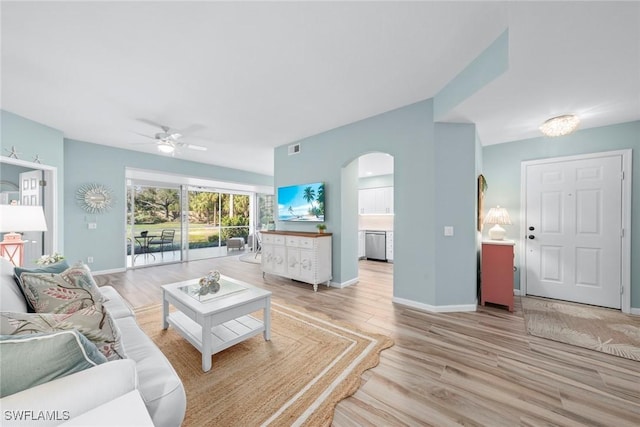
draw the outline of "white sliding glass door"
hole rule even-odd
[[[231,183],[217,182],[174,175],[165,175],[157,172],[127,169],[127,199],[125,249],[128,269],[163,263],[191,261],[216,257],[238,255],[254,250],[255,230],[267,227],[268,222],[273,220],[273,195],[263,193],[270,188]]]
[[[249,234],[250,214],[250,194],[241,194],[222,191],[204,187],[191,187],[188,192],[189,207],[188,222],[188,236],[189,258],[191,260],[230,255],[230,250],[245,250],[247,246],[247,238]],[[228,239],[243,240],[236,244],[228,247],[227,243]]]
[[[134,267],[151,265],[170,262],[182,261],[181,240],[182,226],[180,217],[181,207],[181,190],[179,186],[171,187],[164,184],[155,185],[147,183],[138,183],[131,181],[127,188],[127,267]]]

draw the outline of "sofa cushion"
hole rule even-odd
[[[139,380],[139,391],[155,424],[159,427],[164,426],[178,426],[182,423],[186,409],[186,396],[182,382],[171,364],[162,352],[142,330],[138,325],[134,317],[126,317],[115,320],[122,332],[123,342],[126,349],[128,358],[136,362],[136,368]]]
[[[106,300],[103,304],[114,319],[119,319],[125,317],[131,317],[135,316],[134,311],[127,302],[113,287],[108,285],[106,286],[100,286],[99,289],[101,293]]]
[[[0,398],[58,378],[96,366],[107,361],[104,355],[100,353],[94,344],[76,330],[69,330],[50,333],[41,333],[26,335],[6,335],[0,336],[0,387]]]
[[[101,405],[89,411],[60,424],[61,427],[85,427],[89,426],[96,427],[126,426],[139,427],[154,427],[154,424],[150,416],[138,390],[133,390],[127,393]]]
[[[12,263],[3,257],[0,257],[0,311],[6,311],[27,312],[27,305],[26,300],[20,288],[14,280],[14,267]]]
[[[69,266],[66,260],[63,260],[56,263],[47,265],[30,268],[22,267],[15,267],[14,272],[14,279],[18,286],[18,288],[26,302],[27,306],[27,311],[32,313],[36,311],[29,301],[24,291],[24,286],[21,281],[21,277],[22,273],[52,273],[56,274],[60,273],[69,268]]]
[[[72,313],[81,309],[101,303],[105,300],[98,287],[88,267],[82,264],[78,264],[65,270],[59,274],[49,273],[21,273],[20,277],[27,300],[36,312],[59,313]]]
[[[72,419],[137,389],[137,378],[134,361],[125,359],[101,364],[95,367],[45,383],[0,399],[0,405],[2,412],[2,426],[20,426],[51,427],[59,425],[63,419]],[[43,417],[36,419],[24,419],[24,415],[46,413],[53,413],[53,417]],[[112,425],[106,418],[90,424],[95,427],[99,425],[106,426]],[[22,415],[22,420],[17,419]],[[122,426],[128,424],[116,424]]]
[[[96,345],[99,351],[109,360],[121,359],[126,357],[122,343],[120,331],[110,315],[100,303],[77,311],[73,313],[24,313],[4,312],[0,313],[0,335],[18,335],[76,329]]]

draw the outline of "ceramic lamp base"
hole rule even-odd
[[[491,240],[503,240],[506,234],[506,230],[499,225],[500,224],[495,224],[489,231],[488,233]]]

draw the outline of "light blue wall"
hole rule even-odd
[[[86,261],[86,256],[94,256],[94,263],[91,267],[95,271],[125,268],[124,255],[126,208],[126,194],[125,171],[126,167],[150,170],[228,182],[236,182],[248,184],[271,186],[273,178],[269,176],[162,156],[115,148],[79,141],[64,139],[65,183],[65,254],[70,260],[82,259]],[[88,183],[96,183],[108,186],[114,193],[115,205],[110,211],[100,214],[88,214],[77,205],[75,198],[77,187]],[[88,222],[97,222],[97,229],[88,230]]]
[[[434,299],[434,278],[432,248],[426,248],[416,236],[415,228],[419,229],[418,234],[432,235],[432,228],[414,226],[419,215],[421,223],[433,223],[433,191],[427,184],[424,189],[420,184],[432,182],[433,140],[432,102],[430,100],[417,103],[320,134],[300,141],[301,153],[291,156],[287,155],[287,145],[275,149],[275,171],[274,183],[276,187],[323,180],[326,184],[326,210],[328,231],[334,232],[333,255],[334,281],[344,283],[356,278],[357,258],[350,253],[343,254],[342,242],[357,238],[357,208],[350,212],[342,212],[342,191],[348,192],[355,198],[358,182],[342,182],[342,169],[363,154],[381,152],[392,154],[396,165],[401,164],[407,166],[395,170],[394,202],[396,206],[412,207],[410,212],[396,210],[394,232],[394,250],[396,254],[394,262],[395,281],[404,285],[395,287],[395,293],[398,297],[421,300]],[[277,222],[278,229],[312,231],[313,225]],[[350,217],[344,220],[354,225],[354,231],[342,236],[342,215]],[[345,247],[357,246],[357,240]]]
[[[474,304],[475,298],[476,278],[474,217],[475,161],[475,131],[472,125],[441,125],[441,130],[434,135],[433,108],[432,100],[426,100],[326,132],[300,141],[301,153],[291,156],[287,155],[287,146],[278,147],[275,152],[275,187],[318,181],[326,182],[327,230],[334,233],[333,258],[335,282],[345,283],[357,278],[357,204],[353,203],[357,194],[358,180],[342,170],[361,155],[373,152],[384,152],[394,156],[394,297],[428,305]],[[449,260],[436,272],[436,227],[442,235],[437,218],[436,187],[442,179],[450,181],[441,194],[453,210],[469,208],[465,218],[452,224],[457,228],[457,237],[448,242],[447,252],[453,255],[455,261]],[[449,170],[435,167],[436,145],[442,160],[455,169],[470,167],[454,178],[449,177]],[[313,225],[279,222],[277,228],[287,230],[313,231]],[[463,283],[451,284],[449,280],[464,277]],[[464,261],[459,255],[471,252],[471,259]],[[443,139],[440,144],[436,144],[436,134]],[[461,164],[457,156],[468,157]],[[349,199],[354,209],[346,208]],[[470,250],[458,245],[467,245],[470,240]]]
[[[341,226],[340,233],[336,233],[334,237],[333,246],[337,246],[342,248],[342,255],[344,259],[349,259],[353,260],[358,258],[358,215],[353,215],[353,212],[358,212],[358,188],[357,186],[359,169],[357,160],[351,162],[342,169],[341,184]],[[345,277],[358,277],[358,267],[357,262],[347,262],[341,264],[341,274]]]
[[[435,123],[435,194],[436,220],[434,224],[436,281],[436,305],[443,306],[462,304],[475,304],[477,289],[476,262],[477,257],[476,246],[475,214],[476,198],[476,134],[474,125]],[[454,236],[444,236],[444,226],[453,226]]]
[[[19,181],[19,174],[24,172],[31,171],[32,169],[21,166],[10,164],[2,164],[0,171],[0,180],[8,181],[14,184],[18,185]]]
[[[57,248],[61,251],[64,246],[64,190],[64,153],[63,132],[25,118],[4,110],[0,110],[0,152],[3,156],[7,156],[5,149],[10,149],[13,145],[19,153],[19,159],[31,162],[38,156],[43,165],[57,167],[58,201],[58,237]]]
[[[640,163],[639,157],[640,145],[640,120],[611,126],[581,130],[567,136],[555,138],[536,138],[508,143],[488,146],[483,148],[483,172],[487,180],[488,186],[485,202],[486,209],[492,206],[500,205],[506,208],[514,225],[504,227],[507,231],[507,238],[517,239],[524,234],[520,220],[520,209],[521,161],[626,149],[633,148],[632,216],[631,245],[632,256],[631,279],[631,306],[635,308],[640,307],[640,252]],[[516,264],[519,273],[519,249],[516,245]],[[516,288],[519,288],[519,274],[516,278]]]
[[[442,120],[450,110],[485,86],[506,71],[509,66],[509,33],[506,29],[497,39],[455,77],[442,89],[438,92],[434,99],[434,116],[436,120]]]

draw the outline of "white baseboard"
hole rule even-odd
[[[471,312],[477,310],[477,304],[457,305],[435,306],[401,298],[395,297],[391,300],[394,303],[416,309],[429,312],[441,313],[450,312]]]
[[[125,272],[126,270],[126,268],[116,268],[118,269],[113,269],[97,271],[91,271],[92,275],[99,275],[116,273]]]
[[[345,288],[345,287],[353,285],[359,282],[359,276],[355,278],[344,282],[333,282],[333,280],[330,284],[331,287],[340,288]]]
[[[514,289],[514,295],[516,296],[520,296],[521,294],[521,293],[520,289]]]

